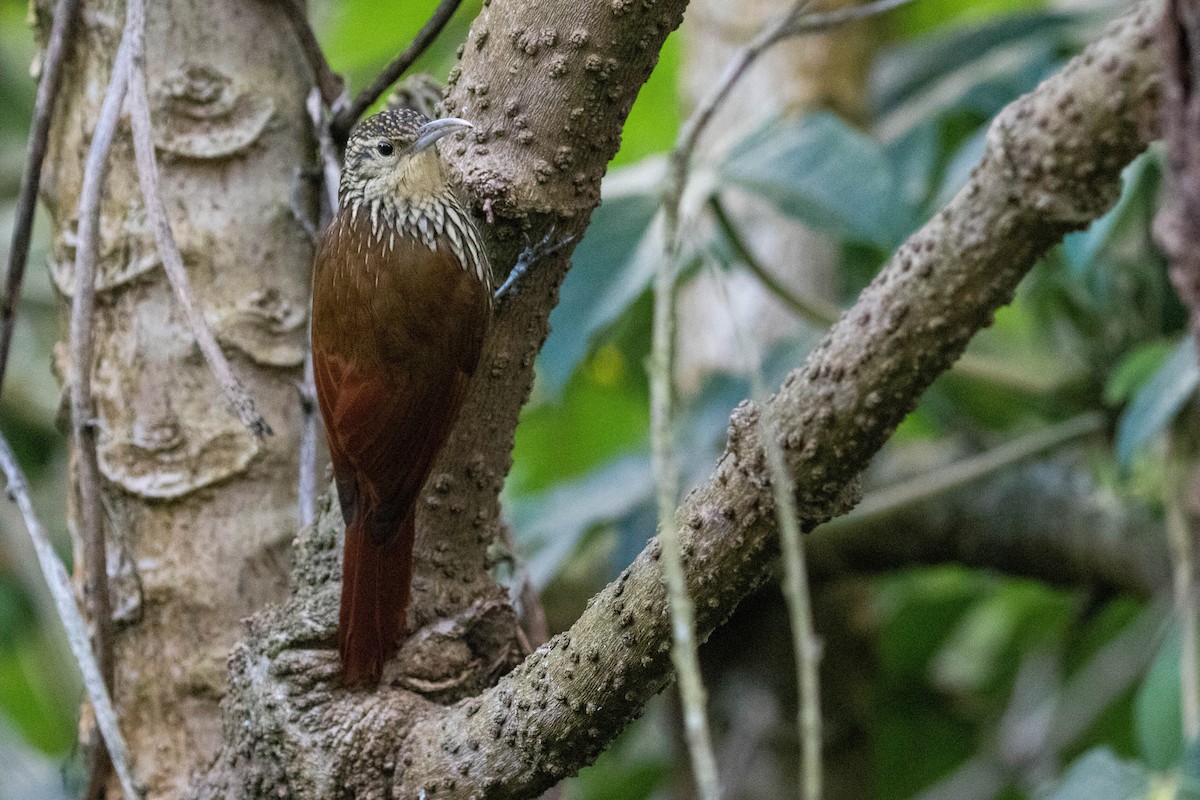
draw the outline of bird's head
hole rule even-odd
[[[364,200],[370,202],[401,197],[414,201],[444,194],[448,185],[434,143],[445,136],[471,128],[471,123],[459,118],[444,118],[432,120],[415,111],[403,109],[383,111],[358,123],[352,131],[347,144],[341,182],[342,201]]]

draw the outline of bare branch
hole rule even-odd
[[[39,564],[66,633],[69,645],[82,673],[84,687],[93,708],[97,724],[115,769],[126,800],[139,800],[140,796],[130,769],[126,746],[108,688],[109,680],[103,674],[103,668],[91,648],[86,621],[75,601],[71,582],[34,510],[27,481],[7,440],[0,434],[0,468],[6,476],[8,494],[18,506],[35,549]]]
[[[131,53],[124,36],[115,59],[112,73],[86,160],[77,213],[78,224],[75,263],[76,286],[70,313],[70,357],[69,394],[71,435],[76,452],[76,482],[79,499],[79,533],[84,545],[88,594],[95,631],[94,644],[96,660],[105,685],[111,688],[114,668],[112,615],[110,607],[104,522],[101,515],[100,480],[97,457],[91,386],[96,265],[101,196],[109,153],[128,85]],[[98,757],[92,759],[88,797],[102,791],[107,779],[109,763]]]
[[[746,241],[725,208],[719,196],[715,194],[708,199],[708,206],[719,229],[732,249],[734,257],[744,264],[768,291],[787,306],[797,315],[812,325],[823,328],[828,327],[835,323],[843,310],[834,304],[823,300],[798,296],[784,285],[765,267]]]
[[[760,423],[760,437],[763,442],[775,513],[782,546],[784,567],[783,592],[789,615],[799,699],[796,722],[798,738],[801,744],[798,785],[802,787],[804,800],[821,800],[823,778],[822,743],[819,681],[820,643],[815,632],[804,542],[798,519],[793,478],[788,470],[784,454],[778,442],[779,431],[770,415],[763,414]],[[732,320],[739,353],[743,363],[747,365],[753,402],[762,405],[768,401],[768,396],[761,367],[761,357],[743,327],[738,325],[727,281],[721,271],[713,268],[728,317]],[[724,214],[718,203],[713,211]]]
[[[694,607],[686,584],[682,550],[675,512],[679,490],[678,467],[674,441],[673,347],[675,330],[675,284],[678,266],[678,240],[669,233],[667,252],[657,266],[654,284],[652,351],[649,361],[652,460],[658,512],[658,538],[663,554],[663,576],[669,600],[672,623],[671,656],[677,677],[683,711],[684,733],[698,790],[703,800],[719,800],[720,793],[714,753],[706,713],[707,702],[698,662]]]
[[[285,16],[292,28],[313,74],[322,100],[328,108],[337,108],[346,102],[344,78],[332,69],[310,25],[304,5],[298,0],[279,0]]]
[[[318,421],[314,374],[311,347],[311,330],[309,336],[310,345],[305,357],[302,382],[298,388],[302,412],[302,425],[301,444],[299,462],[298,495],[299,521],[302,528],[312,524],[315,518],[315,512],[317,485],[316,465],[317,457]]]
[[[15,327],[16,307],[19,299],[31,241],[43,161],[46,153],[52,112],[66,50],[82,0],[60,0],[55,7],[49,39],[45,52],[35,100],[33,119],[28,140],[26,160],[16,204],[16,212],[5,282],[3,302],[0,306],[0,391],[2,388]]]
[[[337,210],[339,201],[340,166],[340,157],[330,131],[332,123],[321,104],[319,95],[315,90],[307,99],[306,106],[315,132],[317,136],[321,166],[321,188],[319,208],[318,230],[323,230]]]
[[[420,30],[408,47],[391,62],[372,83],[358,94],[350,105],[335,115],[330,127],[334,141],[340,145],[344,145],[354,124],[371,105],[382,96],[429,47],[448,23],[462,0],[443,0],[430,18]]]
[[[197,343],[234,414],[259,439],[271,434],[271,427],[257,411],[253,400],[237,377],[212,333],[198,303],[168,220],[160,195],[152,127],[146,90],[144,68],[144,0],[129,0],[129,8],[136,21],[129,32],[132,38],[129,92],[129,107],[137,171],[146,209],[151,222],[163,266]]]
[[[302,431],[298,486],[299,518],[302,526],[310,525],[314,520],[317,485],[317,443],[320,424],[317,413],[311,342],[311,326],[309,326],[302,382],[299,389],[302,412]],[[307,99],[306,105],[318,142],[321,170],[319,174],[318,230],[323,230],[332,218],[338,206],[338,192],[340,177],[340,165],[336,148],[330,134],[330,122],[318,91],[314,90]]]
[[[1106,420],[1100,414],[1089,412],[1018,438],[979,455],[956,462],[946,468],[924,474],[866,495],[853,512],[831,525],[852,524],[865,518],[885,516],[893,511],[937,496],[1036,455],[1102,430]]]
[[[1026,458],[1037,438],[1049,443],[1053,427],[954,464],[976,472],[975,480],[961,483],[924,476],[868,495],[853,512],[821,526],[809,536],[809,565],[815,582],[846,573],[872,574],[904,567],[950,563],[1002,572],[1064,587],[1085,587],[1103,594],[1125,594],[1142,598],[1156,596],[1172,577],[1162,514],[1147,503],[1119,496],[1092,476],[1090,465],[1091,448],[1060,440],[1063,452],[1019,465],[1017,460],[1001,465],[998,456],[1003,449],[1013,458]],[[996,469],[976,470],[989,460]],[[927,492],[940,483],[942,491]],[[1056,522],[1047,529],[1046,519]]]
[[[858,21],[882,14],[907,3],[912,0],[876,0],[862,5],[849,7],[830,12],[809,14],[802,16],[794,16],[787,22],[781,26],[777,34],[780,39],[823,32],[842,26],[851,22]]]

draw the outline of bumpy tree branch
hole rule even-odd
[[[374,694],[354,694],[338,689],[336,660],[327,645],[336,614],[337,526],[328,508],[311,535],[301,540],[293,596],[285,608],[256,618],[246,644],[235,650],[231,691],[225,710],[227,747],[199,797],[328,797],[336,787],[360,796],[530,798],[590,761],[669,679],[670,623],[656,541],[596,597],[571,630],[552,639],[489,689],[448,706],[438,704],[478,692],[512,655],[502,650],[509,613],[494,596],[476,595],[468,608],[418,632],[399,655],[404,672]],[[1150,140],[1159,97],[1158,60],[1152,28],[1161,3],[1148,1],[1110,27],[1102,39],[1032,93],[1008,106],[991,125],[986,155],[962,193],[899,249],[890,263],[767,404],[793,476],[801,523],[810,529],[853,505],[857,475],[932,381],[954,361],[974,333],[987,324],[1037,258],[1064,235],[1102,214],[1117,198],[1120,171]],[[690,591],[697,601],[697,630],[710,633],[767,574],[778,547],[770,485],[758,436],[760,409],[746,402],[731,417],[728,446],[712,477],[688,496],[678,512]],[[573,104],[514,80],[495,93],[469,80],[467,62],[451,100],[473,107],[488,96],[506,112],[505,136],[492,138],[501,123],[485,124],[462,155],[466,185],[500,212],[584,217],[594,201],[592,172],[574,182],[571,166],[538,168],[538,155],[563,139],[519,141],[519,133],[585,130],[601,142],[600,151],[576,155],[602,172],[607,132],[623,115],[599,117],[605,125],[588,127],[588,110],[573,116]],[[493,0],[466,49],[527,47],[551,60],[560,37],[513,23],[514,7]],[[500,331],[519,320],[531,349],[544,337],[544,321],[533,310],[555,291],[563,266],[552,259],[500,317]],[[622,39],[579,35],[574,64],[610,70],[606,81],[619,82],[631,65],[588,56],[586,48]],[[546,182],[522,184],[520,174],[496,171],[494,159],[515,149]],[[499,385],[506,405],[525,377],[502,380],[504,369],[492,369],[474,393]],[[420,674],[451,648],[462,673]],[[477,498],[504,472],[476,463]],[[486,514],[451,535],[486,527]],[[502,350],[492,350],[489,365],[497,367]]]
[[[988,324],[1033,262],[1065,233],[1080,228],[1110,207],[1117,197],[1120,169],[1148,143],[1159,95],[1152,23],[1159,5],[1151,2],[1114,24],[1103,39],[1035,91],[1007,107],[992,125],[985,157],[960,195],[903,245],[886,268],[769,403],[795,478],[801,518],[809,528],[847,509],[857,475],[934,378],[952,364],[974,332]],[[670,636],[656,543],[651,545],[618,580],[603,591],[570,631],[553,639],[486,694],[419,721],[399,749],[405,768],[397,783],[412,793],[447,775],[459,774],[453,796],[527,797],[586,763],[668,678],[666,646]],[[764,575],[777,544],[757,427],[758,409],[746,403],[732,417],[728,448],[710,481],[690,494],[679,512],[700,629],[711,630]]]

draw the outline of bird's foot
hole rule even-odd
[[[517,283],[533,264],[549,256],[575,241],[576,237],[572,235],[555,240],[556,227],[552,226],[542,240],[536,244],[527,244],[526,248],[521,252],[515,264],[504,281],[494,293],[493,298],[497,300],[510,293],[515,292]]]

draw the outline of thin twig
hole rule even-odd
[[[804,542],[799,523],[794,484],[778,436],[778,426],[768,411],[768,394],[761,368],[761,358],[733,313],[733,303],[723,274],[714,265],[712,268],[733,328],[739,351],[749,374],[752,400],[760,407],[759,438],[767,463],[783,555],[784,569],[783,591],[789,615],[795,661],[796,679],[800,697],[796,722],[801,748],[799,767],[799,782],[804,800],[820,800],[822,793],[822,724],[820,708],[819,673],[821,646],[814,626]]]
[[[79,502],[79,534],[83,542],[89,601],[95,632],[93,645],[100,675],[107,687],[112,687],[114,668],[112,646],[113,630],[107,571],[107,552],[100,500],[100,480],[96,451],[96,438],[91,386],[96,265],[101,198],[108,156],[128,86],[130,55],[127,37],[122,37],[85,164],[77,214],[78,223],[75,262],[75,290],[70,313],[69,380],[71,437],[76,451],[76,479]],[[107,779],[109,765],[102,757],[92,759],[88,797],[101,790]]]
[[[887,515],[899,509],[934,498],[1013,464],[1062,446],[1072,441],[1103,430],[1105,423],[1104,415],[1094,412],[1087,412],[1057,424],[1032,432],[977,455],[954,462],[943,468],[932,471],[867,494],[859,505],[849,514],[826,523],[826,527],[839,527],[860,524],[865,520]]]
[[[301,446],[299,456],[298,499],[298,514],[301,527],[306,527],[312,524],[315,518],[316,484],[316,464],[318,424],[317,420],[315,384],[311,343],[311,328],[309,326],[307,336],[309,343],[304,363],[304,374],[299,389],[302,419]]]
[[[409,46],[392,61],[371,84],[360,92],[349,106],[343,109],[335,115],[330,127],[334,140],[341,145],[347,141],[350,130],[359,118],[429,47],[449,21],[460,4],[462,0],[442,0],[433,14],[417,34]]]
[[[1186,741],[1193,741],[1200,733],[1200,669],[1197,664],[1198,626],[1197,616],[1200,611],[1195,584],[1195,552],[1192,526],[1182,506],[1181,491],[1184,482],[1179,474],[1183,471],[1182,465],[1172,459],[1165,491],[1166,528],[1171,551],[1175,608],[1179,623],[1181,648],[1179,665],[1183,732]]]
[[[765,28],[740,52],[729,62],[713,89],[699,104],[696,109],[684,123],[671,156],[671,171],[674,175],[676,185],[668,188],[670,192],[681,197],[694,151],[700,136],[735,85],[763,52],[783,38],[783,31],[793,22],[810,0],[798,0],[791,9]]]
[[[311,344],[311,325],[305,334],[309,345],[306,350],[303,379],[299,389],[302,424],[301,445],[299,459],[298,492],[299,516],[302,527],[314,521],[317,478],[317,444],[319,427]],[[340,169],[336,148],[329,132],[329,120],[318,92],[314,90],[308,97],[306,104],[318,141],[322,168],[319,174],[318,229],[323,231],[337,210]]]
[[[823,13],[815,13],[793,18],[791,22],[783,26],[778,38],[786,38],[823,32],[839,27],[848,23],[876,16],[912,1],[913,0],[879,0],[872,2]]]
[[[677,676],[684,717],[684,730],[696,783],[702,800],[720,800],[720,790],[706,711],[706,694],[699,671],[693,604],[686,585],[678,525],[675,517],[679,480],[673,432],[673,418],[672,345],[674,333],[674,296],[678,247],[670,247],[668,256],[659,262],[655,275],[652,352],[649,363],[651,418],[651,444],[659,523],[658,538],[662,551],[663,572],[670,603],[673,633],[671,655]]]
[[[328,108],[337,108],[346,102],[344,78],[332,69],[311,27],[304,5],[297,0],[279,0],[285,15],[295,34],[312,72],[323,102]]]
[[[700,136],[730,92],[746,71],[767,49],[785,38],[824,31],[850,21],[858,20],[888,11],[912,0],[880,0],[837,12],[801,16],[802,10],[809,4],[809,0],[798,0],[791,9],[765,28],[729,63],[713,89],[700,103],[682,127],[672,154],[666,199],[669,228],[672,205],[677,211],[690,168],[690,162]],[[673,230],[678,230],[677,219]]]
[[[321,103],[319,93],[314,90],[307,99],[306,105],[318,142],[322,181],[319,207],[318,230],[323,230],[332,218],[338,207],[339,200],[338,195],[340,180],[340,161],[339,152],[330,131],[332,123]]]
[[[47,149],[52,110],[69,40],[82,0],[59,0],[56,6],[37,90],[24,170],[16,203],[16,215],[12,235],[3,301],[0,305],[0,390],[2,388],[15,327],[16,307],[19,299],[31,241],[42,167]]]
[[[768,291],[784,303],[799,316],[815,326],[824,328],[832,325],[842,313],[842,309],[831,303],[817,299],[804,298],[797,295],[775,278],[752,251],[726,210],[718,195],[714,194],[707,202],[719,229],[725,237],[733,251],[733,255],[749,269]]]
[[[33,544],[43,575],[66,633],[69,645],[82,673],[84,687],[93,708],[96,722],[116,770],[125,800],[137,800],[140,796],[130,769],[127,749],[100,665],[90,646],[87,624],[74,598],[71,581],[34,511],[27,481],[7,440],[0,434],[0,466],[6,477],[8,494],[18,506]]]
[[[137,172],[146,210],[152,225],[161,261],[177,299],[184,312],[195,340],[228,403],[240,421],[259,439],[271,434],[271,427],[257,411],[253,400],[236,376],[211,331],[197,301],[161,199],[144,71],[144,0],[130,0],[129,8],[136,21],[131,30],[131,63],[129,87],[129,107]]]

